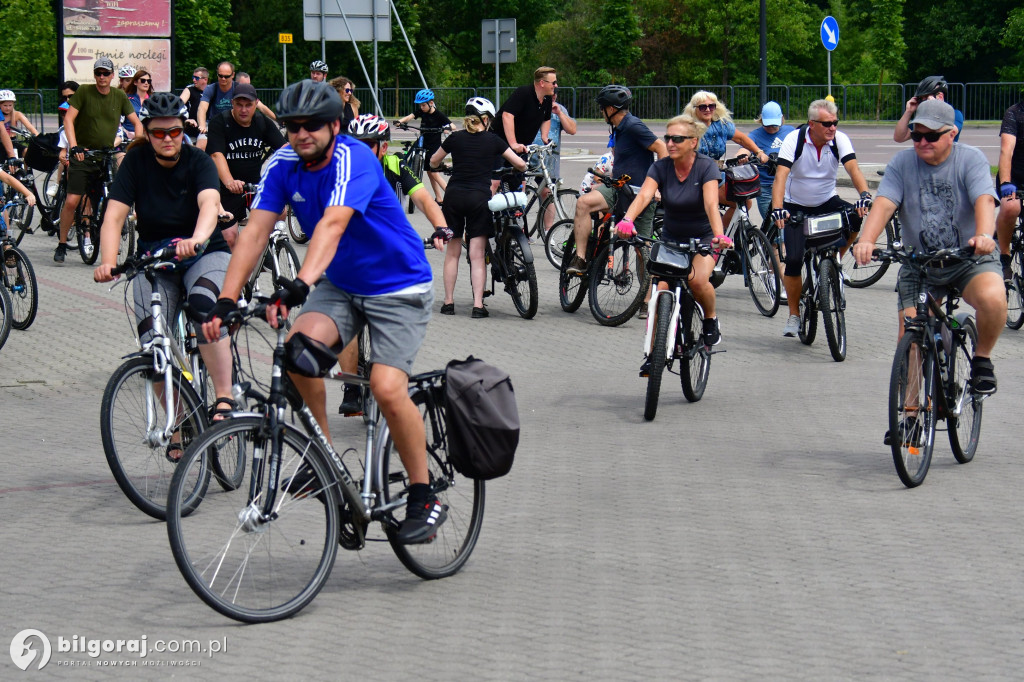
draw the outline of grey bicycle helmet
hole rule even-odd
[[[391,136],[388,122],[374,114],[362,114],[350,122],[348,128],[348,134],[360,140],[390,140]]]
[[[344,106],[340,97],[335,88],[325,82],[317,82],[307,79],[291,85],[282,92],[275,109],[278,120],[285,121],[292,119],[303,118],[331,121],[341,118]]]
[[[416,95],[414,100],[415,104],[420,104],[427,103],[435,99],[434,92],[429,89],[423,89],[418,91]]]
[[[319,72],[328,73],[328,66],[325,61],[319,60],[314,60],[310,65],[310,72]]]
[[[619,109],[628,108],[631,103],[632,97],[631,91],[626,86],[612,84],[606,86],[601,89],[596,98],[597,104],[602,107],[609,106]]]
[[[145,125],[151,118],[176,117],[183,121],[187,118],[188,108],[178,95],[168,92],[159,92],[143,101],[139,114],[141,120]]]
[[[919,98],[934,95],[940,92],[945,95],[948,94],[948,85],[943,76],[929,76],[922,80],[919,84],[915,93],[915,97]]]
[[[495,116],[495,109],[493,103],[488,99],[480,97],[473,97],[466,102],[465,109],[466,115],[481,116],[487,115],[492,120]]]

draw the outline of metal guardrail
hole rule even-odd
[[[44,100],[45,100],[44,91],[22,90],[13,90],[16,97],[15,109],[24,114],[40,133],[46,132],[45,127],[44,112],[46,112]],[[53,110],[56,111],[56,100],[58,96],[54,91],[45,91],[53,96],[54,101]]]

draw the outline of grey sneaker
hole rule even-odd
[[[53,260],[56,264],[62,264],[65,262],[65,258],[67,249],[67,243],[59,243],[56,248],[54,253]]]
[[[567,274],[577,275],[581,275],[586,272],[587,266],[586,262],[575,253],[567,269]]]
[[[800,326],[800,317],[797,315],[789,315],[783,333],[783,337],[794,337],[798,334]]]

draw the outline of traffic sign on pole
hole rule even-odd
[[[837,47],[839,39],[839,30],[838,23],[834,17],[830,16],[826,16],[823,20],[820,27],[820,35],[822,43],[826,50],[831,51]]]

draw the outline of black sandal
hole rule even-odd
[[[217,398],[213,406],[210,410],[209,415],[211,423],[221,421],[239,408],[235,400],[228,398]],[[219,404],[224,404],[228,406],[227,408],[217,408]],[[218,416],[222,419],[217,419]]]
[[[182,442],[171,442],[166,446],[165,455],[166,459],[173,464],[177,464],[181,459],[184,452]],[[179,453],[175,456],[170,453],[175,452]]]

